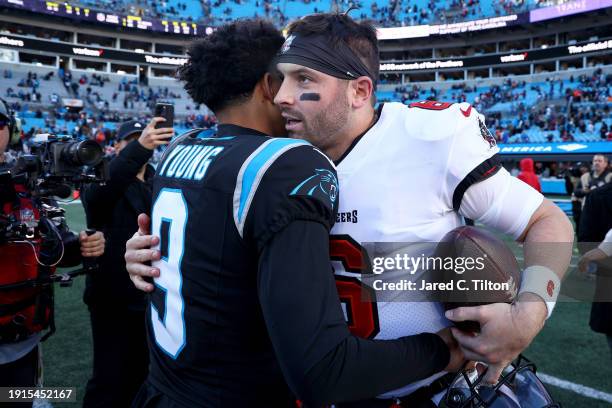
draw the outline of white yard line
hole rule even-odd
[[[79,199],[75,199],[77,200],[66,201],[66,202],[59,201],[57,202],[61,205],[80,204],[81,204],[81,200]]]
[[[516,256],[517,261],[522,262],[524,261],[524,258],[521,256]],[[574,268],[578,266],[576,262],[576,264],[574,263],[570,263],[569,267],[574,267]]]
[[[588,398],[601,400],[612,404],[612,394],[597,390],[593,388],[578,384],[565,380],[540,372],[538,372],[538,376],[543,383],[567,390]]]

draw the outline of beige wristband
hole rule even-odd
[[[526,268],[522,273],[521,286],[519,290],[519,294],[526,292],[532,293],[540,297],[546,304],[548,312],[547,319],[551,316],[553,310],[560,290],[561,283],[559,277],[550,269],[544,266],[534,265]]]

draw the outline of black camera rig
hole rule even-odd
[[[31,243],[33,248],[41,248],[37,258],[39,265],[47,267],[59,263],[63,254],[62,232],[69,231],[65,221],[65,210],[58,206],[55,197],[65,199],[70,197],[73,190],[91,183],[103,184],[108,178],[108,162],[100,145],[92,140],[75,141],[69,136],[42,134],[34,137],[30,142],[30,153],[21,155],[13,166],[0,170],[0,245],[12,243]],[[62,274],[48,274],[43,278],[34,279],[9,285],[0,285],[0,291],[28,286],[33,287],[58,282],[63,286],[70,286],[73,277],[97,269],[95,260],[84,259],[82,268]],[[21,209],[18,217],[14,212],[1,210],[14,204],[18,206],[21,199],[31,200],[33,209]],[[95,233],[90,230],[88,234]]]

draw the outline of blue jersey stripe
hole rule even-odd
[[[303,140],[291,139],[270,139],[259,146],[246,160],[242,165],[236,181],[236,188],[234,192],[234,221],[241,237],[242,236],[245,220],[261,179],[268,169],[276,159],[288,150],[300,146],[310,146],[310,143]]]
[[[261,169],[267,169],[272,163],[280,151],[285,148],[296,147],[300,145],[308,145],[309,143],[303,140],[287,139],[273,139],[260,151],[246,163],[246,168],[243,174],[242,179],[240,201],[238,211],[238,221],[242,223],[243,217],[243,213],[245,209],[248,197],[254,195],[260,181],[255,182]]]

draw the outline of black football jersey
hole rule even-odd
[[[305,141],[285,138],[272,138],[253,130],[231,125],[220,125],[217,130],[208,130],[183,137],[169,148],[157,168],[153,186],[152,233],[160,237],[161,260],[154,264],[161,270],[147,308],[147,325],[151,357],[151,365],[148,381],[178,403],[188,406],[217,407],[271,407],[294,406],[293,398],[283,378],[267,333],[257,293],[257,276],[259,255],[270,238],[294,220],[315,220],[330,229],[334,222],[338,199],[338,183],[334,167],[322,153]]]

